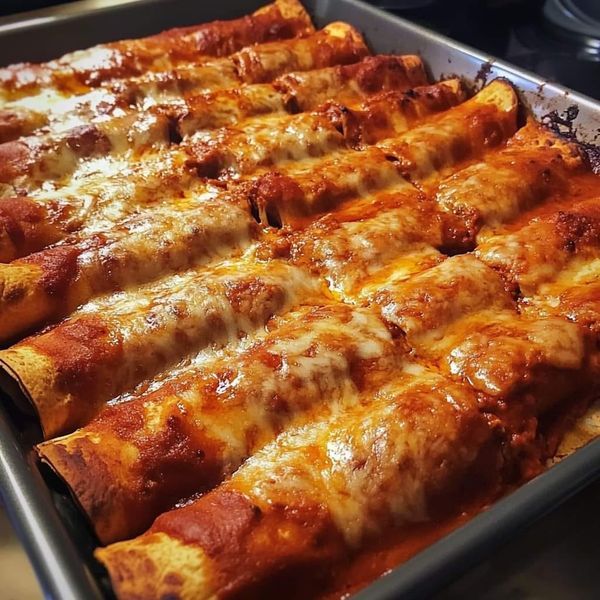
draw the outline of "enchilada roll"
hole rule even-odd
[[[553,281],[562,270],[579,261],[590,261],[597,257],[600,244],[600,200],[594,198],[573,202],[573,198],[569,194],[564,203],[549,204],[541,214],[526,215],[512,226],[498,230],[485,237],[476,249],[476,254],[485,262],[500,273],[510,285],[515,286],[523,296],[528,297],[536,293],[544,283]]]
[[[515,220],[523,213],[555,195],[567,193],[569,186],[569,178],[583,168],[583,162],[576,146],[563,140],[535,122],[531,121],[506,143],[506,147],[496,152],[487,154],[484,161],[462,169],[441,182],[435,193],[436,201],[441,209],[456,218],[456,229],[448,234],[448,245],[460,248],[473,246],[481,228],[490,230]]]
[[[532,317],[561,316],[584,327],[594,338],[598,340],[600,309],[600,199],[594,197],[574,202],[568,195],[565,202],[556,206],[551,203],[542,214],[531,216],[529,220],[505,231],[498,231],[489,237],[478,247],[477,252],[481,259],[497,270],[518,292],[522,310]]]
[[[153,110],[162,110],[177,117],[177,125],[180,135],[184,136],[200,129],[211,129],[231,125],[244,119],[261,114],[305,111],[313,109],[333,97],[344,103],[355,103],[371,95],[384,91],[400,91],[427,84],[423,63],[416,55],[400,56],[368,56],[354,64],[343,64],[305,71],[297,71],[278,76],[272,83],[246,84],[240,87],[222,89],[166,98],[159,104],[157,99],[151,100]],[[40,111],[16,105],[0,111],[0,142],[10,141],[32,133],[44,126],[52,132],[61,133],[78,126],[126,115],[134,110],[124,98],[119,98],[106,89],[100,88],[85,95],[62,100]],[[340,56],[341,63],[350,59]]]
[[[152,598],[173,595],[183,599],[217,598],[246,593],[282,574],[290,575],[299,569],[309,569],[312,577],[359,549],[368,539],[394,527],[433,519],[450,495],[460,497],[460,487],[470,472],[485,480],[485,468],[477,467],[478,462],[494,461],[493,428],[478,409],[476,396],[470,389],[451,382],[427,370],[418,377],[398,378],[361,403],[335,416],[285,432],[248,460],[227,482],[184,507],[161,515],[145,535],[97,550],[96,555],[108,569],[118,598]]]
[[[74,52],[50,62],[36,65],[29,63],[13,65],[0,70],[0,103],[34,95],[45,90],[52,90],[61,95],[75,94],[113,79],[138,75],[148,71],[163,71],[186,62],[195,63],[200,61],[203,56],[225,56],[251,44],[305,35],[314,31],[311,21],[301,4],[293,0],[278,0],[247,16],[229,21],[219,21],[186,28],[174,29],[146,38],[113,42]]]
[[[139,160],[144,152],[163,146],[168,146],[170,141],[170,122],[165,116],[158,114],[141,116],[135,115],[120,118],[108,123],[96,125],[84,125],[70,130],[61,135],[36,135],[5,143],[0,145],[0,181],[11,194],[15,191],[31,193],[50,180],[63,180],[70,177],[85,159],[108,157],[118,155],[124,156],[125,160]]]
[[[243,258],[208,269],[190,270],[139,288],[100,298],[85,305],[63,322],[0,352],[0,361],[9,375],[15,379],[38,413],[46,437],[68,431],[87,422],[104,403],[169,366],[209,345],[222,346],[245,335],[265,324],[271,316],[320,294],[321,286],[298,269],[282,263],[259,264]]]
[[[278,227],[285,225],[295,228],[299,228],[311,222],[317,215],[336,209],[345,202],[358,196],[368,196],[379,190],[403,184],[404,180],[396,168],[377,147],[372,146],[361,152],[346,150],[321,158],[309,158],[295,164],[283,165],[240,185],[239,196],[246,197],[254,215],[263,224]]]
[[[351,63],[367,55],[368,51],[358,32],[344,24],[334,24],[304,38],[259,44],[227,57],[210,59],[164,71],[152,72],[135,77],[112,80],[86,93],[72,97],[47,97],[48,89],[42,97],[6,105],[0,112],[0,124],[5,121],[7,130],[15,129],[15,117],[20,136],[43,122],[53,134],[64,134],[75,127],[90,126],[90,121],[101,123],[129,116],[138,112],[146,113],[153,106],[169,108],[175,115],[186,106],[186,98],[210,91],[221,91],[238,88],[244,84],[267,82],[287,72],[325,68],[334,65]]]
[[[148,97],[159,99],[171,93],[178,95],[190,89],[214,89],[235,87],[245,82],[267,81],[291,69],[311,69],[359,59],[367,52],[359,35],[348,26],[333,24],[308,38],[291,42],[259,45],[233,56],[171,73],[159,74],[112,83],[113,93],[127,97],[127,104],[142,103],[146,109]],[[70,176],[83,159],[95,156],[111,156],[132,153],[126,160],[139,160],[140,153],[156,144],[169,145],[172,130],[171,120],[159,111],[147,114],[135,113],[95,124],[80,125],[59,135],[37,136],[0,144],[0,183],[4,184],[6,195],[33,191],[49,179],[57,179]],[[264,74],[240,72],[238,64],[248,53],[254,69],[263,68]],[[99,168],[107,168],[101,163]]]
[[[71,179],[66,186],[57,187],[55,182],[49,182],[48,189],[27,196],[23,195],[0,197],[0,260],[7,262],[30,254],[73,235],[90,236],[109,230],[128,218],[151,207],[170,202],[175,204],[213,199],[223,192],[199,183],[184,166],[185,156],[167,151],[163,148],[145,155],[144,160],[137,163],[129,163],[118,160],[101,162],[106,168],[107,174],[92,173],[85,177]]]
[[[487,394],[508,394],[515,383],[532,380],[532,373],[526,374],[520,369],[533,370],[542,367],[546,361],[552,368],[581,369],[585,362],[585,347],[582,335],[576,326],[558,319],[531,321],[517,312],[515,303],[499,274],[472,255],[468,254],[451,257],[429,269],[402,281],[389,280],[373,297],[385,318],[405,332],[409,344],[422,356],[434,360],[450,373],[459,374]],[[470,365],[468,373],[464,371],[465,365]]]
[[[308,110],[334,98],[343,104],[354,104],[371,95],[385,91],[403,91],[429,84],[422,61],[417,55],[378,55],[365,57],[361,61],[346,65],[340,65],[317,71],[294,72],[283,75],[274,80],[274,86],[286,95],[286,104],[291,112]]]
[[[248,200],[261,221],[276,225],[299,226],[313,215],[333,210],[353,196],[363,195],[397,184],[401,178],[407,178],[422,186],[429,180],[461,162],[481,155],[486,149],[503,143],[516,131],[517,97],[510,84],[498,80],[489,85],[471,99],[440,114],[433,116],[402,135],[385,140],[358,152],[346,151],[320,159],[307,159],[291,166],[282,165],[255,180],[248,188]]]
[[[515,310],[515,302],[505,288],[504,283],[497,273],[472,255],[466,254],[447,258],[431,268],[410,277],[398,278],[392,273],[390,278],[379,282],[379,289],[374,286],[369,288],[373,301],[381,308],[383,315],[401,329],[407,335],[407,340],[417,351],[425,353],[438,342],[443,343],[449,326],[469,315],[482,310],[491,311]]]
[[[269,324],[268,332],[253,339],[239,351],[226,351],[224,355],[174,372],[154,390],[137,393],[125,402],[106,408],[87,426],[67,436],[41,444],[40,454],[68,484],[104,543],[126,538],[143,532],[158,514],[188,496],[206,491],[227,477],[249,456],[293,423],[304,423],[317,415],[330,414],[359,401],[360,393],[386,380],[390,371],[399,367],[405,349],[400,341],[394,341],[375,312],[339,305],[300,308]]]
[[[207,130],[230,126],[249,118],[261,115],[295,113],[314,109],[332,98],[344,103],[357,103],[370,96],[385,91],[401,91],[427,83],[423,65],[419,57],[409,55],[405,56],[367,56],[357,63],[291,73],[280,76],[271,83],[251,84],[234,89],[209,92],[186,98],[177,121],[177,128],[182,137],[188,136],[200,130]]]
[[[306,71],[339,64],[353,63],[368,55],[369,51],[360,33],[348,23],[340,22],[333,22],[309,36],[285,42],[276,42],[255,46],[249,45],[232,56],[239,79],[247,83],[258,83],[272,80],[276,77],[290,71]]]
[[[175,201],[151,211],[143,211],[103,232],[40,251],[6,265],[0,265],[0,341],[6,341],[66,316],[84,302],[103,293],[125,289],[131,286],[145,283],[167,274],[198,266],[220,258],[233,257],[240,253],[258,234],[255,222],[245,210],[232,203],[217,199],[213,202]]]
[[[45,112],[32,110],[22,107],[15,106],[8,109],[0,109],[0,143],[7,142],[32,133],[36,130],[48,124],[49,120]]]
[[[521,311],[531,319],[561,318],[580,327],[591,348],[590,363],[591,379],[578,397],[573,398],[571,411],[559,421],[549,443],[556,452],[554,461],[560,460],[597,437],[600,423],[597,398],[600,369],[600,355],[598,351],[600,339],[600,242],[599,230],[600,202],[596,196],[575,202],[567,195],[564,201],[556,206],[549,205],[543,214],[532,218],[521,227],[508,231],[498,231],[481,246],[482,259],[488,261],[520,289],[519,300]],[[584,195],[589,194],[594,182],[589,178],[579,176],[574,183]],[[526,239],[526,247],[517,246],[511,257],[506,249]]]
[[[481,156],[487,149],[503,145],[517,130],[517,118],[518,98],[512,86],[508,81],[497,79],[488,85],[470,99],[460,105],[430,119],[422,125],[397,138],[392,138],[376,144],[391,160],[395,161],[401,173],[406,177],[423,185],[440,177],[450,169],[455,169],[460,163]]]
[[[332,293],[347,302],[358,303],[369,298],[371,289],[378,289],[391,273],[398,279],[429,268],[443,259],[436,247],[442,244],[442,223],[437,214],[433,202],[405,181],[387,191],[348,204],[340,210],[322,217],[302,230],[291,232],[283,230],[279,236],[267,244],[270,255],[284,258],[326,281]]]
[[[336,101],[311,112],[289,116],[268,116],[242,122],[237,126],[214,131],[198,132],[183,143],[190,156],[190,161],[200,176],[214,178],[235,178],[251,173],[259,168],[302,159],[321,156],[362,143],[369,143],[401,133],[429,115],[445,110],[459,103],[463,96],[459,82],[455,81],[414,89],[411,93],[389,92],[372,97],[354,111]]]
[[[127,103],[143,110],[155,104],[166,103],[182,97],[187,97],[206,91],[232,88],[247,84],[268,82],[285,73],[292,71],[303,71],[356,62],[369,53],[364,41],[358,32],[350,25],[343,23],[333,23],[306,37],[249,46],[228,57],[207,60],[197,65],[187,65],[168,71],[153,73],[137,77],[109,82],[103,87],[116,98],[113,102]]]
[[[517,312],[515,303],[498,274],[472,255],[450,257],[433,268],[400,282],[388,281],[375,296],[384,318],[405,334],[408,343],[422,360],[435,365],[450,377],[456,377],[486,395],[485,409],[508,421],[516,436],[537,437],[537,419],[553,410],[557,410],[574,396],[589,388],[593,379],[593,349],[577,324],[555,317],[532,319]],[[541,470],[542,463],[535,456],[524,462],[524,470]]]
[[[353,147],[359,149],[386,139],[395,137],[425,121],[432,115],[443,112],[463,102],[467,96],[459,79],[450,79],[431,85],[415,87],[405,92],[389,91],[372,96],[355,108],[342,106],[342,110],[335,111],[335,104],[340,102],[332,103],[331,113],[333,118],[337,118],[338,127],[341,129],[348,144]]]

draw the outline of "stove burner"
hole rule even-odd
[[[536,73],[550,81],[557,82],[600,100],[600,0],[452,0],[370,0],[375,3],[397,14],[424,24],[444,34]]]
[[[600,61],[600,4],[595,0],[547,0],[543,9],[543,17],[548,30],[577,46],[578,57],[584,60]]]

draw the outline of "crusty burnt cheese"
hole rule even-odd
[[[178,361],[210,344],[221,346],[246,335],[262,325],[273,315],[287,310],[293,305],[319,295],[321,285],[299,270],[284,263],[258,263],[249,258],[226,262],[211,269],[190,270],[136,289],[97,299],[83,306],[63,322],[0,352],[0,361],[16,380],[37,411],[46,437],[50,437],[84,424],[96,413],[102,404]]]
[[[420,372],[420,377],[395,380],[363,403],[336,416],[286,432],[247,461],[230,480],[185,507],[161,515],[145,535],[98,550],[96,555],[108,568],[114,588],[121,599],[158,598],[169,594],[182,599],[219,598],[241,592],[253,584],[267,582],[281,572],[293,572],[295,568],[321,569],[341,559],[366,538],[381,534],[388,526],[431,519],[442,496],[447,499],[448,489],[457,490],[492,438],[492,429],[478,409],[476,394],[431,372]],[[181,577],[169,577],[170,573],[182,573]]]
[[[89,299],[103,293],[125,289],[150,281],[168,273],[180,271],[220,258],[234,255],[246,247],[257,234],[256,224],[245,209],[218,198],[204,201],[173,201],[151,210],[142,211],[105,232],[95,234],[40,251],[0,267],[0,340],[5,341],[65,316]]]
[[[146,38],[113,42],[74,52],[51,62],[37,65],[28,63],[15,65],[0,70],[0,99],[4,101],[34,94],[42,90],[53,89],[62,94],[77,93],[111,79],[135,76],[150,71],[163,71],[181,64],[198,62],[205,56],[225,56],[251,44],[305,35],[314,31],[311,21],[301,4],[295,0],[277,0],[252,14],[232,21],[219,21],[190,27],[171,30]]]
[[[373,311],[333,304],[315,307],[303,307],[288,314],[278,323],[270,323],[268,332],[239,353],[232,352],[192,367],[181,369],[161,383],[159,389],[134,395],[125,402],[106,408],[94,421],[75,433],[40,445],[40,453],[69,485],[104,544],[142,533],[158,514],[188,496],[208,490],[229,475],[248,457],[292,423],[305,423],[318,415],[332,414],[359,401],[360,394],[386,380],[390,371],[400,368],[404,348],[401,342],[394,342],[384,324]]]

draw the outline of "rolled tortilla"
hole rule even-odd
[[[387,137],[398,135],[432,114],[443,111],[460,102],[464,95],[458,79],[414,90],[409,93],[388,92],[372,97],[355,111],[335,101],[315,111],[294,115],[260,117],[238,125],[214,131],[198,132],[185,141],[184,146],[190,155],[190,164],[196,168],[199,175],[212,178],[224,178],[239,177],[251,173],[260,167],[326,155],[345,148],[372,144]]]
[[[50,62],[36,65],[29,63],[13,65],[0,70],[0,101],[4,102],[35,95],[41,91],[52,90],[61,95],[76,94],[116,78],[127,78],[150,71],[164,71],[186,63],[196,63],[206,56],[223,56],[228,55],[248,45],[309,34],[314,31],[310,18],[297,0],[277,0],[251,15],[229,21],[217,21],[190,27],[171,30],[146,38],[113,42],[74,52]]]
[[[242,259],[209,269],[191,270],[136,289],[93,301],[55,327],[32,336],[0,352],[0,363],[20,385],[38,413],[45,436],[50,437],[69,431],[88,422],[104,403],[171,365],[211,344],[218,347],[247,334],[265,324],[270,317],[320,293],[320,283],[309,278],[298,269],[279,262],[257,263],[251,259]]]
[[[405,351],[401,341],[395,342],[375,312],[341,305],[301,307],[269,326],[269,332],[238,353],[231,352],[195,367],[179,369],[155,390],[136,394],[126,402],[106,408],[87,426],[67,436],[44,443],[39,448],[40,454],[66,482],[92,523],[99,538],[106,543],[137,535],[146,529],[157,515],[188,496],[208,490],[228,476],[247,458],[289,426],[306,422],[318,415],[333,413],[358,401],[361,393],[378,385],[400,366]]]
[[[162,206],[143,211],[104,232],[35,253],[6,265],[0,265],[0,341],[6,341],[23,335],[33,329],[65,317],[86,301],[101,294],[149,282],[162,276],[227,256],[234,257],[257,236],[256,224],[244,208],[220,199],[204,201],[193,199],[175,200]]]
[[[519,218],[523,213],[557,194],[566,193],[569,187],[569,177],[582,170],[583,162],[576,147],[553,134],[532,120],[507,142],[506,147],[486,155],[485,160],[460,170],[442,181],[436,191],[436,201],[441,209],[455,217],[455,225],[446,243],[450,247],[463,249],[472,247],[476,240],[483,241],[495,228]]]
[[[488,149],[502,144],[515,132],[518,101],[513,88],[506,82],[497,79],[468,101],[432,117],[404,134],[384,140],[359,152],[343,151],[321,159],[307,159],[299,163],[279,167],[253,180],[246,193],[255,213],[265,222],[275,225],[302,226],[309,217],[335,209],[350,198],[369,193],[397,184],[401,178],[407,178],[421,186],[430,185],[446,171],[454,168],[462,161],[480,156]]]
[[[450,382],[430,371],[415,378],[397,379],[361,404],[334,417],[286,432],[247,461],[230,480],[186,506],[161,515],[145,535],[96,550],[96,556],[108,568],[114,589],[119,599],[158,598],[168,594],[184,599],[218,598],[242,593],[268,582],[281,573],[311,572],[312,576],[349,555],[367,540],[391,527],[428,520],[448,507],[449,497],[460,497],[460,488],[468,474],[485,482],[492,428],[477,407],[476,397],[469,389]],[[498,453],[492,442],[491,456]]]

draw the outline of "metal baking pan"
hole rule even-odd
[[[113,597],[105,572],[92,556],[96,541],[87,523],[58,479],[35,460],[32,447],[41,437],[35,423],[12,407],[7,398],[0,398],[0,498],[29,556],[46,596],[58,599],[88,599]],[[600,104],[590,99],[416,25],[355,0],[303,0],[319,27],[335,20],[346,20],[362,31],[373,50],[379,53],[416,53],[422,56],[433,78],[457,74],[475,86],[497,76],[507,77],[517,86],[525,103],[538,119],[548,122],[563,133],[574,135],[589,148],[593,159],[598,159],[596,143],[600,130]],[[525,526],[550,511],[600,475],[600,439],[589,444],[498,502],[484,512],[358,593],[356,598],[362,600],[409,599],[426,597],[456,578]],[[219,3],[191,2],[187,0],[130,0],[117,6],[113,0],[85,0],[78,3],[33,13],[23,20],[7,19],[0,22],[0,63],[47,60],[66,52],[104,41],[147,35],[167,28],[246,14],[265,4],[267,0],[235,0]]]

